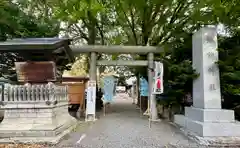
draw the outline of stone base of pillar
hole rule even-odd
[[[195,135],[204,139],[214,139],[215,143],[219,138],[223,140],[234,137],[238,139],[240,143],[240,122],[235,121],[234,116],[234,111],[230,110],[218,109],[203,109],[191,107],[186,107],[185,110],[185,116],[183,115],[175,115],[174,118],[174,123],[175,123],[180,126],[183,127],[184,130],[194,134],[189,134],[191,135]]]
[[[16,103],[8,104],[4,106],[4,112],[5,110],[4,118],[0,126],[0,142],[18,142],[24,143],[28,142],[45,143],[55,144],[66,134],[71,131],[71,127],[72,129],[77,124],[76,119],[72,118],[68,113],[68,105],[68,102],[59,103],[55,105],[47,105],[43,103],[35,103],[29,104],[25,103]]]

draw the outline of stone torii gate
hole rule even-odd
[[[89,73],[90,77],[90,81],[96,81],[97,75],[97,66],[103,65],[108,66],[106,65],[117,66],[147,66],[148,75],[149,89],[149,94],[148,99],[150,99],[150,103],[151,113],[150,120],[152,121],[156,121],[158,120],[158,116],[157,112],[155,95],[151,95],[152,93],[152,89],[153,75],[152,71],[154,68],[154,53],[159,53],[163,51],[163,48],[159,47],[147,46],[100,46],[88,45],[86,46],[70,46],[71,49],[74,54],[86,53],[90,53],[90,68]],[[114,54],[114,53],[127,54],[136,54],[147,55],[147,60],[132,60],[134,61],[118,60],[114,61],[100,60],[97,61],[97,54],[99,53]],[[86,117],[88,121],[95,120],[95,115],[92,115],[94,116],[90,118]]]

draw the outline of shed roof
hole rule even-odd
[[[70,39],[52,38],[15,38],[17,39],[13,39],[2,42],[0,42],[0,51],[9,51],[14,52],[18,50],[53,50],[57,49],[66,45],[69,45],[71,40]]]
[[[17,38],[15,39],[8,40],[6,41],[0,42],[0,52],[14,52],[19,53],[24,56],[27,57],[35,57],[33,56],[42,57],[53,57],[50,55],[55,55],[62,59],[66,59],[70,62],[72,62],[74,61],[74,57],[72,51],[69,46],[71,42],[71,40],[70,39],[62,38]]]

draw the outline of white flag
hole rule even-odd
[[[153,82],[154,80],[153,85],[153,94],[162,94],[163,92],[163,63],[159,62],[155,62],[154,77]]]

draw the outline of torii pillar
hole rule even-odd
[[[94,93],[93,91],[91,95],[89,94],[87,94],[91,96],[87,96],[86,113],[86,121],[95,121],[96,119],[95,115],[96,113],[96,90],[97,92],[96,88]],[[97,81],[96,83],[97,77],[97,53],[95,52],[91,52],[90,55],[90,63],[89,61],[90,65],[89,76],[90,77],[89,82],[94,82],[96,85]]]
[[[147,87],[149,87],[148,92],[149,90],[148,94],[149,93],[148,97],[150,104],[150,120],[153,121],[159,121],[158,115],[156,102],[156,98],[154,94],[152,94],[153,88],[153,78],[154,62],[154,54],[152,53],[148,53],[147,57],[148,61],[148,82],[149,86]]]

